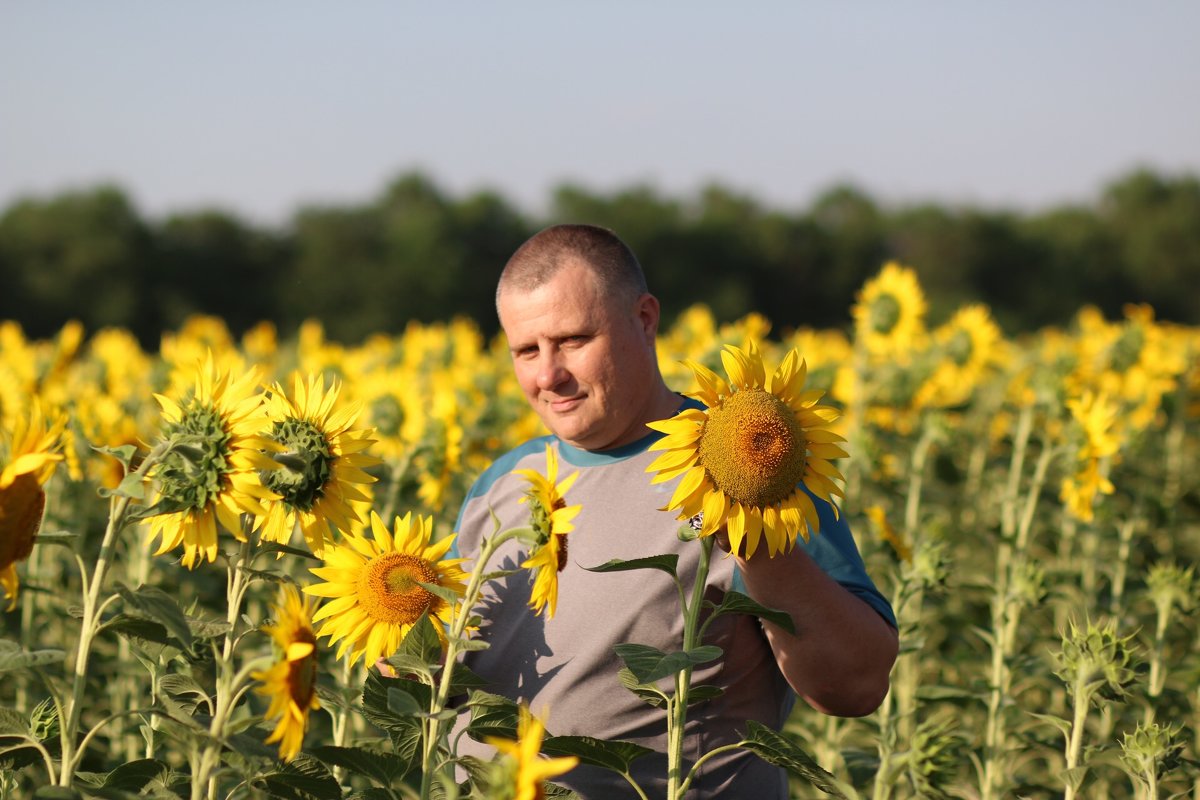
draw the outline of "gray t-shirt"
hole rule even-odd
[[[653,708],[621,686],[616,675],[623,664],[612,649],[618,643],[646,644],[668,653],[682,649],[682,623],[678,592],[668,575],[655,569],[596,574],[582,567],[675,552],[685,591],[692,585],[701,553],[698,543],[679,541],[676,513],[659,510],[668,503],[678,479],[653,485],[645,469],[657,454],[646,449],[662,435],[655,433],[624,447],[604,452],[583,451],[549,436],[532,440],[501,457],[476,482],[463,505],[456,529],[458,555],[473,558],[483,537],[494,532],[493,511],[504,529],[528,525],[529,505],[520,502],[530,484],[513,470],[530,469],[546,474],[546,444],[557,448],[560,481],[578,468],[580,476],[565,496],[569,505],[583,505],[568,539],[568,563],[559,575],[557,610],[552,620],[528,608],[533,574],[527,569],[486,586],[480,610],[484,622],[477,636],[491,648],[467,654],[464,663],[490,683],[489,691],[527,703],[545,722],[548,735],[581,735],[634,742],[658,751],[634,763],[634,777],[650,797],[663,797],[666,785],[666,726],[664,710]],[[694,669],[692,685],[719,685],[725,693],[689,709],[684,755],[690,762],[719,746],[739,742],[750,719],[780,730],[795,698],[777,666],[758,619],[747,615],[725,615],[712,623],[703,642],[722,648],[724,657]],[[706,762],[689,798],[788,798],[784,772],[741,748]],[[802,545],[832,577],[895,624],[890,606],[870,581],[844,520],[836,520],[828,504],[815,500],[821,515],[821,533]],[[623,777],[603,769],[581,766],[554,780],[591,800],[637,797]],[[734,560],[714,551],[705,597],[717,603],[729,589],[744,591]],[[517,542],[508,542],[494,557],[488,569],[518,569],[526,554]],[[490,749],[462,737],[459,751],[490,758]]]

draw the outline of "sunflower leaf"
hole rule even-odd
[[[122,764],[114,769],[105,776],[102,787],[133,793],[139,792],[151,781],[169,772],[170,768],[167,764],[156,759],[140,759]]]
[[[123,584],[118,584],[118,592],[128,605],[142,614],[160,623],[188,650],[192,650],[193,638],[187,618],[171,595],[161,589],[151,586],[141,586],[136,589],[131,589]]]
[[[409,765],[407,761],[389,753],[358,747],[320,746],[311,748],[311,754],[329,766],[340,767],[366,777],[383,786],[390,786],[407,772]]]
[[[98,452],[112,457],[118,460],[128,469],[131,464],[133,459],[137,452],[136,446],[132,445],[124,445],[117,447],[100,446],[92,445],[92,449]]]
[[[723,654],[721,648],[711,645],[700,646],[689,651],[677,651],[668,654],[646,645],[634,644],[618,644],[613,648],[640,684],[648,684],[675,674],[684,669],[714,660]]]
[[[0,649],[0,672],[4,672],[37,667],[50,664],[62,662],[67,655],[63,650],[50,649],[27,651],[15,647]]]
[[[14,709],[4,707],[0,707],[0,737],[14,736],[28,736],[30,731],[28,722],[24,715]]]
[[[455,592],[451,589],[434,583],[417,582],[422,588],[438,597],[452,606],[459,601],[460,595]]]
[[[273,772],[260,776],[253,781],[253,785],[266,791],[269,797],[290,800],[342,800],[342,791],[337,781],[325,765],[316,759],[305,755],[301,755]]]
[[[387,732],[392,741],[397,756],[412,764],[417,755],[421,740],[421,725],[418,717],[396,714],[389,709],[389,689],[393,688],[412,694],[420,708],[429,708],[432,691],[429,687],[417,681],[382,676],[375,670],[370,670],[363,686],[362,701],[362,712],[364,717],[377,727]]]
[[[677,578],[677,570],[678,554],[664,554],[629,560],[613,559],[603,564],[593,567],[584,567],[590,572],[603,573],[644,569],[657,569],[667,573],[673,578]]]
[[[455,663],[453,669],[450,685],[450,697],[467,694],[471,690],[478,689],[487,685],[487,681],[461,663]]]
[[[423,710],[413,695],[396,687],[390,687],[387,691],[387,705],[389,712],[403,716],[409,716],[421,714]]]
[[[409,655],[402,653],[398,653],[385,660],[396,671],[397,675],[403,678],[409,678],[418,680],[427,685],[433,685],[433,674],[429,664]]]
[[[67,787],[44,786],[37,789],[32,796],[35,800],[82,800],[83,795],[74,789]]]
[[[141,617],[135,617],[122,613],[118,613],[104,622],[99,630],[111,630],[123,636],[134,638],[163,645],[172,645],[177,643],[164,626],[157,622]]]
[[[284,584],[294,583],[294,579],[280,571],[276,570],[261,570],[243,567],[243,573],[252,580]]]
[[[125,476],[115,490],[112,490],[111,495],[121,496],[141,501],[145,499],[145,477],[141,475],[134,473]]]
[[[713,609],[710,619],[725,614],[737,613],[753,615],[776,625],[791,634],[795,633],[794,623],[790,615],[782,611],[771,609],[758,603],[748,596],[742,593],[734,591],[727,591],[719,606],[707,601],[705,605]]]
[[[411,657],[427,665],[440,664],[442,653],[442,642],[437,630],[426,612],[415,622],[400,644],[397,654]]]
[[[542,752],[552,757],[573,756],[578,757],[581,763],[604,768],[627,775],[633,762],[653,752],[651,749],[631,742],[601,740],[585,736],[550,736],[543,741]]]
[[[618,679],[622,685],[652,707],[661,708],[665,706],[668,701],[668,695],[652,684],[642,684],[629,668],[623,668],[618,671]]]
[[[128,508],[125,514],[126,523],[137,521],[164,514],[176,513],[187,509],[188,505],[179,500],[163,497],[151,506],[139,505]]]
[[[482,742],[487,735],[516,740],[517,735],[518,721],[518,707],[516,702],[504,697],[479,690],[470,691],[467,705],[471,710],[471,718],[466,731],[473,739]]]
[[[321,561],[321,559],[308,550],[292,547],[275,542],[264,542],[260,544],[259,552],[264,553],[268,553],[285,554],[299,557],[315,561]]]
[[[846,796],[838,785],[837,779],[818,765],[814,759],[790,740],[770,728],[752,720],[747,723],[748,735],[740,744],[768,762],[786,769],[793,774],[806,780],[816,788],[831,796],[848,800]]]
[[[724,691],[721,687],[712,685],[698,685],[689,687],[688,698],[688,704],[689,708],[693,705],[708,701],[724,695]]]

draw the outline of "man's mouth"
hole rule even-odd
[[[545,398],[546,403],[552,411],[559,413],[571,410],[577,406],[583,399],[582,395],[568,398]]]

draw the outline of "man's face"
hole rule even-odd
[[[662,380],[658,377],[654,344],[658,318],[658,303],[648,294],[631,303],[605,297],[593,272],[579,265],[567,265],[546,283],[528,292],[510,288],[500,294],[499,316],[510,345],[516,376],[528,401],[551,431],[567,443],[588,450],[608,449],[632,442],[649,432],[645,427],[649,405]]]

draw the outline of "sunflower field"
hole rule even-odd
[[[316,798],[531,797],[587,753],[540,746],[554,739],[525,708],[498,710],[484,733],[499,749],[495,764],[470,764],[467,784],[428,779],[452,681],[436,664],[471,646],[469,615],[452,613],[476,582],[448,552],[458,506],[474,479],[498,454],[544,432],[517,385],[503,338],[487,341],[468,319],[425,325],[347,345],[329,341],[316,321],[283,338],[265,322],[235,339],[220,318],[195,317],[149,353],[124,329],[87,332],[72,322],[49,340],[29,340],[15,322],[0,329],[0,797]],[[859,291],[850,330],[776,330],[759,314],[719,326],[705,307],[689,308],[659,337],[660,362],[669,386],[696,394],[691,361],[717,371],[725,345],[758,349],[774,364],[793,348],[807,364],[807,388],[821,390],[850,458],[838,460],[843,508],[875,583],[891,600],[901,626],[901,651],[885,703],[870,717],[844,720],[797,707],[782,735],[813,766],[792,784],[794,798],[1200,798],[1200,656],[1194,612],[1200,599],[1200,329],[1156,321],[1152,308],[1130,305],[1120,320],[1083,307],[1068,326],[1009,339],[980,304],[933,323],[913,270],[890,262]],[[375,664],[399,648],[405,656],[391,666],[428,678],[426,689],[406,693]],[[554,474],[539,484],[552,496]]]

